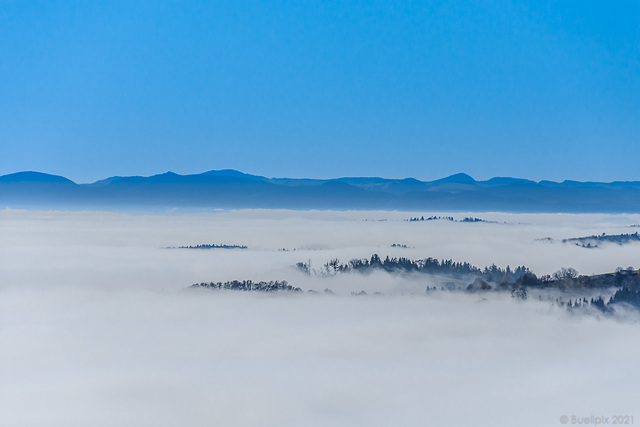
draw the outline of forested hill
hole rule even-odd
[[[495,178],[485,181],[477,181],[463,173],[433,181],[420,181],[412,178],[398,179],[369,178],[306,179],[272,178],[252,175],[232,170],[220,170],[191,175],[180,175],[169,172],[148,177],[114,177],[88,184],[78,184],[63,177],[35,172],[23,172],[0,176],[0,208],[103,208],[136,207],[171,208],[176,207],[221,208],[351,209],[480,211],[531,212],[640,212],[640,182],[619,182],[603,183],[566,181],[562,182],[542,181],[538,182],[512,178]]]
[[[335,258],[327,262],[318,270],[311,268],[310,263],[298,262],[295,267],[308,275],[328,276],[345,273],[368,273],[378,270],[396,274],[409,273],[421,273],[461,280],[469,284],[464,286],[470,291],[480,290],[526,288],[553,288],[565,290],[574,289],[618,288],[623,287],[640,290],[640,272],[630,267],[626,269],[619,268],[616,272],[589,276],[579,274],[575,269],[563,267],[551,275],[537,276],[525,266],[519,266],[513,269],[508,266],[504,268],[493,265],[482,268],[477,267],[467,262],[455,262],[451,260],[440,260],[433,258],[429,258],[413,260],[403,257],[387,257],[383,259],[377,254],[373,254],[370,258],[354,259],[342,264],[339,259]]]

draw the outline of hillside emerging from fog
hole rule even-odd
[[[640,212],[640,182],[613,182],[609,183],[566,181],[560,182],[540,181],[512,178],[493,178],[486,181],[477,181],[465,174],[458,174],[434,181],[421,181],[411,178],[400,179],[370,178],[307,179],[271,178],[247,174],[233,170],[220,170],[191,175],[179,175],[171,172],[147,177],[113,177],[90,184],[78,184],[64,177],[35,172],[22,172],[0,176],[0,208],[117,208],[121,207],[148,208],[170,208],[174,207],[228,209],[249,208],[294,209],[414,210],[419,209],[463,211],[545,212],[599,212],[603,213]]]

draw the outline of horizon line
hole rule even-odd
[[[435,182],[457,177],[475,182],[487,182],[498,179],[505,179],[528,182],[539,184],[545,182],[560,184],[573,182],[578,183],[599,183],[603,184],[620,183],[633,183],[640,182],[640,180],[587,181],[583,181],[572,179],[566,179],[562,181],[556,181],[544,179],[538,181],[533,179],[508,176],[494,176],[485,180],[477,180],[470,175],[464,172],[459,172],[439,178],[431,180],[423,180],[409,176],[401,178],[388,178],[380,176],[340,176],[329,178],[296,177],[280,176],[276,176],[270,177],[262,175],[256,175],[235,169],[227,168],[223,169],[213,169],[198,173],[189,173],[181,174],[170,171],[148,175],[113,175],[90,182],[77,182],[63,175],[32,170],[24,170],[0,175],[0,179],[10,176],[25,174],[34,174],[60,178],[67,180],[77,185],[90,185],[103,181],[116,178],[148,178],[165,175],[188,176],[196,176],[217,173],[228,173],[240,177],[244,176],[260,178],[271,180],[299,180],[322,181],[330,181],[344,179],[377,179],[393,181],[414,180],[425,183]]]

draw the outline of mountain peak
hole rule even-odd
[[[472,177],[465,173],[459,173],[446,177],[432,182],[441,183],[445,183],[468,184],[474,184],[476,181]]]
[[[0,182],[25,183],[58,183],[75,184],[74,182],[66,178],[61,176],[48,174],[39,172],[29,171],[22,171],[24,172],[19,172],[2,176],[0,176]]]

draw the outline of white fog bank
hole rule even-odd
[[[624,320],[592,316],[577,316],[538,300],[519,302],[505,294],[440,293],[426,296],[421,279],[380,274],[309,278],[291,266],[308,259],[317,267],[336,256],[343,262],[372,255],[465,260],[476,265],[526,265],[538,274],[548,274],[565,265],[584,274],[611,272],[618,266],[640,266],[640,248],[635,244],[588,249],[556,242],[564,238],[601,234],[635,233],[639,215],[558,215],[452,214],[457,218],[473,216],[499,223],[407,222],[402,220],[426,213],[245,211],[206,213],[199,215],[127,215],[107,213],[4,211],[0,216],[0,426],[300,426],[348,425],[353,426],[427,425],[440,426],[561,426],[560,417],[629,415],[640,421],[638,398],[640,347],[639,317],[634,313]],[[304,290],[331,288],[335,293],[261,294],[186,288],[194,282],[235,280],[286,280]],[[189,250],[164,248],[207,243],[247,245],[248,249]],[[351,296],[358,289],[366,289],[369,296]],[[390,248],[392,243],[405,244],[408,248]],[[550,236],[556,243],[535,240]]]

